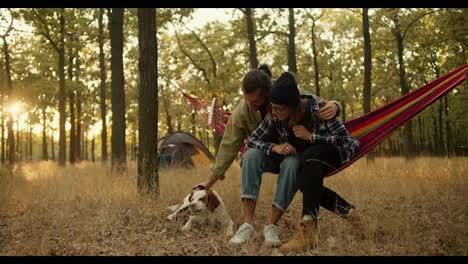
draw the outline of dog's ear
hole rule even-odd
[[[213,191],[209,189],[208,191],[207,189],[207,207],[210,212],[213,212],[220,204],[220,202],[216,196],[217,195],[214,195]]]
[[[198,190],[205,190],[206,189],[204,185],[198,185],[192,188],[192,192]]]

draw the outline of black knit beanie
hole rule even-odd
[[[274,83],[270,95],[270,102],[277,104],[286,106],[290,107],[294,107],[298,105],[300,101],[300,95],[295,78],[292,74],[288,72],[284,72]]]

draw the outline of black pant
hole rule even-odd
[[[353,206],[336,193],[328,188],[323,186],[323,177],[333,170],[341,165],[340,154],[335,146],[328,144],[316,144],[309,147],[303,152],[302,169],[298,180],[299,188],[303,194],[303,209],[302,214],[312,215],[313,220],[317,219],[320,206],[343,217],[347,215]]]

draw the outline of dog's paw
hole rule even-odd
[[[230,231],[226,231],[225,233],[225,237],[230,237],[234,236],[234,232],[232,230]]]
[[[232,227],[230,227],[226,229],[225,234],[226,237],[230,237],[234,236],[234,232]]]
[[[180,228],[180,231],[185,232],[189,231],[190,230],[190,226],[182,226],[184,227]]]
[[[170,221],[175,221],[176,217],[176,214],[175,213],[171,214],[165,218],[168,219]]]

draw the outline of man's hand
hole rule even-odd
[[[205,189],[208,189],[212,187],[218,180],[218,178],[212,175],[211,175],[209,179],[206,181],[196,185],[194,188],[196,188],[200,185],[205,187]]]
[[[288,143],[282,143],[284,144],[276,145],[278,144],[273,145],[273,146],[271,151],[278,154],[287,156],[288,155],[296,153],[296,150],[293,146]]]
[[[325,103],[324,107],[320,108],[316,116],[321,119],[327,120],[331,119],[335,117],[338,110],[338,107],[334,102],[326,100],[323,100],[321,101]]]
[[[304,126],[300,125],[296,125],[292,127],[292,129],[296,137],[304,140],[309,141],[310,139],[311,134]]]

